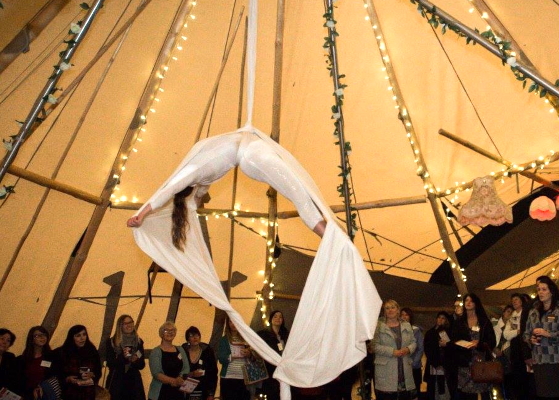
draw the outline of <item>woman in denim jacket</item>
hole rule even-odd
[[[528,316],[524,339],[531,344],[532,352],[532,359],[537,396],[540,398],[559,398],[559,359],[559,291],[557,285],[547,276],[542,276],[536,279],[538,298]]]

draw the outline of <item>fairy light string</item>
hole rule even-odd
[[[119,157],[120,163],[118,167],[119,172],[114,174],[113,177],[117,182],[110,197],[112,203],[116,204],[129,201],[136,204],[139,200],[136,196],[129,197],[124,194],[119,194],[123,175],[126,169],[126,165],[128,161],[133,154],[138,152],[139,145],[142,141],[142,136],[147,133],[146,124],[150,114],[155,113],[161,101],[161,97],[165,91],[163,81],[174,62],[178,61],[187,40],[186,32],[188,27],[188,21],[193,21],[197,18],[193,12],[194,8],[197,4],[197,1],[190,1],[186,16],[186,20],[183,25],[181,30],[175,37],[173,44],[165,62],[164,62],[156,73],[156,82],[153,88],[153,92],[150,97],[150,100],[143,109],[139,111],[138,122],[133,143],[128,149],[123,150]]]

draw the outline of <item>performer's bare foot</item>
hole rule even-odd
[[[316,224],[313,230],[316,234],[322,238],[324,234],[326,226],[326,221],[322,220]]]

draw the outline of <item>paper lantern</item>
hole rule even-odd
[[[554,218],[556,214],[556,207],[554,202],[548,197],[544,196],[540,196],[533,200],[530,205],[529,212],[531,218],[541,221],[546,221],[550,220]]]
[[[476,178],[473,183],[473,190],[470,198],[459,211],[458,218],[458,222],[464,225],[472,224],[483,227],[487,225],[499,226],[506,222],[512,223],[513,219],[511,207],[507,206],[498,196],[494,184],[494,178],[490,176]]]

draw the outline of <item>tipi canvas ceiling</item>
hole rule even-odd
[[[453,33],[433,29],[408,0],[374,0],[386,46],[433,182],[443,190],[502,169],[500,165],[437,134],[441,127],[518,165],[559,150],[559,120],[549,104],[521,86],[507,67],[480,46],[468,45]],[[132,26],[106,76],[105,71],[116,46],[99,61],[74,92],[26,142],[13,164],[50,177],[84,113],[88,100],[104,75],[104,81],[55,179],[97,196],[101,193],[118,152],[180,0],[153,0]],[[356,0],[336,1],[340,72],[346,75],[344,110],[346,137],[351,143],[352,180],[357,203],[426,195],[406,133],[399,119],[373,29],[363,2]],[[158,96],[140,138],[127,161],[115,196],[144,201],[169,175],[191,147],[221,62],[231,20],[235,21],[243,2],[199,0],[183,33],[182,51],[174,50]],[[20,336],[28,326],[40,323],[47,312],[68,260],[89,222],[94,206],[52,190],[20,251],[14,256],[45,188],[7,174],[2,185],[15,185],[16,192],[0,204],[0,273],[15,256],[15,262],[0,293],[1,324],[15,329]],[[286,1],[280,143],[297,158],[315,180],[330,205],[342,203],[337,193],[339,152],[334,143],[331,113],[333,87],[326,67],[323,46],[325,33],[322,2]],[[67,327],[80,321],[87,325],[95,339],[101,335],[105,298],[109,289],[102,279],[118,271],[125,272],[118,312],[137,316],[146,288],[146,273],[151,262],[135,245],[125,222],[133,211],[111,210],[107,212],[65,308],[54,340],[59,342]],[[360,211],[356,243],[371,270],[426,282],[445,258],[431,207],[426,203]],[[78,1],[72,0],[31,44],[29,52],[21,55],[0,75],[0,118],[4,140],[19,130],[14,120],[24,120],[64,46],[59,44],[71,23],[83,17]],[[485,0],[544,77],[553,82],[559,77],[559,61],[554,53],[559,41],[559,5],[553,0]],[[262,271],[266,257],[265,222],[241,218],[235,228],[233,269],[248,277],[232,290],[233,305],[249,320],[256,306],[255,292],[262,287]],[[254,125],[265,132],[271,129],[276,2],[260,1],[258,54]],[[203,137],[237,129],[243,38],[241,26],[222,78],[211,116],[204,126]],[[65,88],[94,56],[107,38],[139,6],[137,1],[108,0],[99,13],[58,86]],[[47,1],[43,0],[3,0],[4,9],[0,9],[0,48],[4,47]],[[147,306],[142,332],[150,347],[157,343],[156,327],[165,320],[173,279],[162,273],[153,288],[154,303]],[[229,259],[230,219],[210,217],[208,223],[213,255],[221,279],[226,280]],[[182,300],[178,320],[181,329],[193,323],[210,335],[214,309],[187,290],[182,293],[193,298]],[[311,255],[319,241],[297,218],[279,221],[280,242]],[[242,210],[267,212],[266,186],[240,175],[236,201]],[[470,27],[485,30],[486,23],[467,0],[440,0],[437,5]],[[521,176],[495,183],[502,199],[511,204],[531,192],[533,181]],[[231,209],[233,178],[231,173],[211,187],[209,208]],[[539,173],[554,181],[556,170],[552,164]],[[507,288],[515,279],[505,275],[495,289]],[[466,243],[479,228],[458,231]],[[293,210],[293,205],[280,197],[279,210]],[[458,194],[457,204],[466,202],[471,192]],[[451,235],[455,250],[460,243]]]

